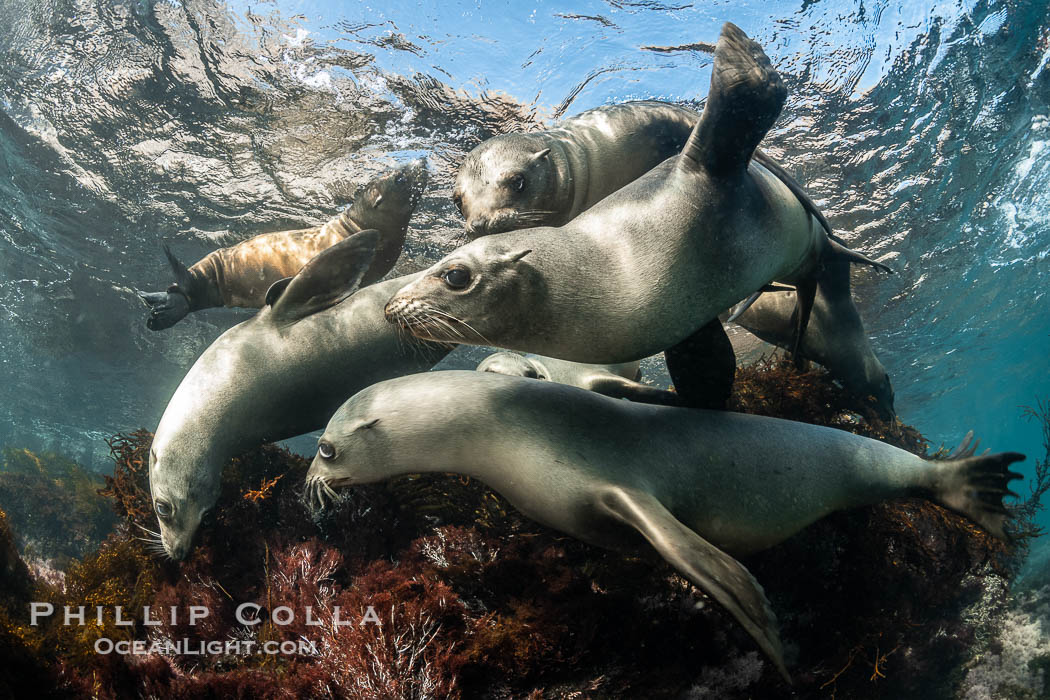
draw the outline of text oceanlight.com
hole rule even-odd
[[[315,656],[319,654],[315,642],[306,639],[279,642],[272,640],[260,643],[254,640],[205,641],[188,639],[155,641],[149,642],[138,640],[133,641],[123,640],[115,641],[105,637],[95,640],[94,651],[99,654],[146,655],[151,654],[174,655],[240,655],[259,654],[310,655]]]
[[[209,641],[194,639],[141,641],[115,640],[103,637],[95,641],[95,651],[100,654],[116,653],[121,654],[210,655],[283,654],[316,655],[318,651],[314,642],[303,638],[297,641],[215,640]],[[141,619],[127,618],[121,606],[97,606],[89,612],[88,606],[62,606],[61,619],[64,626],[95,624],[101,627],[111,611],[113,625],[130,627],[139,624],[147,627],[158,627],[169,621],[172,626],[184,623],[193,627],[210,616],[210,610],[204,606],[193,606],[183,609],[176,607],[153,609],[149,606],[143,606]],[[339,606],[334,606],[324,621],[315,617],[312,606],[306,606],[303,611],[303,624],[312,627],[325,627],[337,629],[354,625],[381,625],[381,621],[373,606],[367,606],[359,617],[345,619]],[[235,619],[244,626],[260,625],[264,621],[259,615],[263,607],[253,603],[242,603],[235,610]],[[55,616],[55,607],[50,603],[33,601],[30,605],[30,625],[38,626],[41,620]],[[269,620],[277,626],[288,626],[297,620],[297,612],[288,606],[279,606],[270,613]]]

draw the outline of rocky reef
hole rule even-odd
[[[99,497],[111,503],[119,524],[104,539],[86,525],[83,536],[96,538],[90,551],[78,550],[52,574],[25,566],[12,531],[34,524],[0,516],[0,695],[44,697],[575,698],[579,697],[668,698],[953,698],[1004,672],[1004,629],[1024,642],[1033,630],[1007,606],[1018,554],[950,511],[922,500],[892,501],[827,517],[786,542],[744,561],[766,590],[778,616],[795,685],[789,689],[729,615],[657,558],[635,558],[596,549],[528,521],[482,484],[453,474],[406,477],[347,491],[333,509],[314,517],[300,495],[307,461],[275,446],[263,446],[232,461],[225,471],[221,501],[202,527],[195,552],[180,567],[150,555],[140,527],[155,528],[145,471],[151,435],[142,431],[112,438],[113,471]],[[739,370],[731,408],[838,427],[926,455],[928,445],[917,431],[898,422],[883,422],[868,399],[848,395],[821,370],[799,371],[785,363],[769,360]],[[269,644],[282,653],[198,652],[202,644],[215,641]],[[1019,682],[1027,697],[1040,697],[1044,657],[1034,652]],[[0,507],[36,512],[46,494],[0,492]],[[140,641],[143,654],[98,653],[100,641]],[[31,626],[29,601],[51,604],[56,612]],[[86,624],[64,624],[63,606],[86,606]],[[246,602],[258,625],[238,621],[238,607]],[[208,608],[208,616],[189,624],[191,605]],[[116,605],[131,624],[117,624]],[[997,686],[986,696],[1007,698]]]

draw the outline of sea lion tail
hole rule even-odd
[[[969,448],[972,432],[952,454],[961,458],[945,460],[938,465],[941,472],[933,489],[935,499],[944,506],[967,517],[998,538],[1006,541],[1010,539],[1004,527],[1010,515],[1002,500],[1007,494],[1017,499],[1018,495],[1007,488],[1011,480],[1022,478],[1022,474],[1009,470],[1010,464],[1025,460],[1025,455],[1014,452],[974,455],[976,444]]]
[[[845,260],[852,263],[869,265],[890,274],[895,273],[891,268],[843,245],[834,238],[829,235],[828,240],[829,250],[827,255],[834,259],[838,259]]]

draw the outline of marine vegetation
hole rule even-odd
[[[24,448],[4,447],[0,464],[0,504],[5,509],[24,556],[44,566],[66,567],[72,558],[82,557],[97,547],[113,527],[116,521],[111,505],[97,493],[104,483],[100,477],[70,459],[53,452],[33,452]]]
[[[300,493],[308,461],[270,444],[233,459],[224,473],[222,495],[187,561],[178,566],[152,554],[145,530],[155,530],[146,470],[151,435],[140,430],[110,440],[114,468],[104,491],[120,521],[103,545],[66,567],[64,581],[34,579],[16,552],[6,518],[0,518],[0,676],[13,696],[55,697],[566,698],[574,697],[801,698],[955,698],[966,677],[965,663],[1004,627],[1013,551],[960,517],[924,500],[904,499],[836,514],[745,562],[765,589],[779,618],[795,686],[789,690],[729,615],[657,559],[627,557],[591,547],[527,520],[483,484],[454,474],[406,477],[346,491],[331,510],[314,516]],[[797,370],[788,362],[766,360],[738,371],[732,408],[834,426],[925,454],[928,445],[915,428],[881,420],[869,400],[844,392],[820,369]],[[283,653],[187,653],[213,640],[285,644]],[[95,653],[98,639],[143,641],[153,652],[131,655]],[[87,606],[87,625],[62,625],[64,606]],[[52,603],[56,613],[29,625],[29,601]],[[186,616],[191,606],[206,606],[210,615],[191,626]],[[119,604],[132,625],[118,625],[112,610]],[[1033,672],[1018,682],[1030,689],[1043,677]],[[250,625],[238,620],[238,606],[250,605]],[[94,606],[103,606],[102,625],[96,624]]]

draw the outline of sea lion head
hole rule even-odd
[[[192,548],[193,540],[203,518],[215,504],[220,494],[219,477],[223,464],[213,464],[219,456],[213,454],[217,446],[223,444],[223,435],[209,435],[208,426],[216,424],[190,412],[182,412],[170,405],[155,434],[149,457],[150,490],[159,526],[159,542],[164,554],[176,561],[184,560]]]
[[[358,392],[336,410],[318,442],[318,450],[306,476],[306,492],[313,505],[324,507],[326,499],[335,497],[332,487],[370,483],[419,469],[420,465],[432,466],[443,455],[455,455],[459,446],[470,445],[470,424],[478,419],[463,403],[464,392],[450,389],[449,381],[433,381],[429,373],[396,378],[372,385]],[[453,386],[468,380],[475,372],[453,372]],[[440,451],[433,448],[438,441],[441,445]]]
[[[874,364],[878,366],[868,369],[873,376],[867,383],[872,395],[876,401],[876,407],[883,418],[888,420],[895,416],[894,401],[895,395],[889,375],[881,364],[876,359]]]
[[[469,153],[459,169],[452,199],[465,219],[467,233],[472,238],[519,229],[559,224],[560,211],[573,201],[571,180],[562,178],[550,143],[540,134],[505,134],[485,141]]]
[[[539,274],[526,260],[532,249],[508,247],[501,243],[489,244],[487,239],[480,239],[463,246],[424,272],[420,277],[397,292],[386,305],[384,311],[385,318],[424,340],[481,345],[494,345],[490,338],[508,339],[528,336],[532,325],[528,321],[530,309],[536,308],[544,287]]]
[[[362,230],[375,229],[387,235],[392,232],[402,232],[406,230],[410,219],[421,198],[426,186],[428,177],[425,159],[420,158],[388,172],[372,180],[357,193],[347,212],[349,216]]]
[[[498,352],[488,357],[477,366],[476,371],[485,372],[545,380],[550,380],[545,368],[533,359],[510,352]]]

